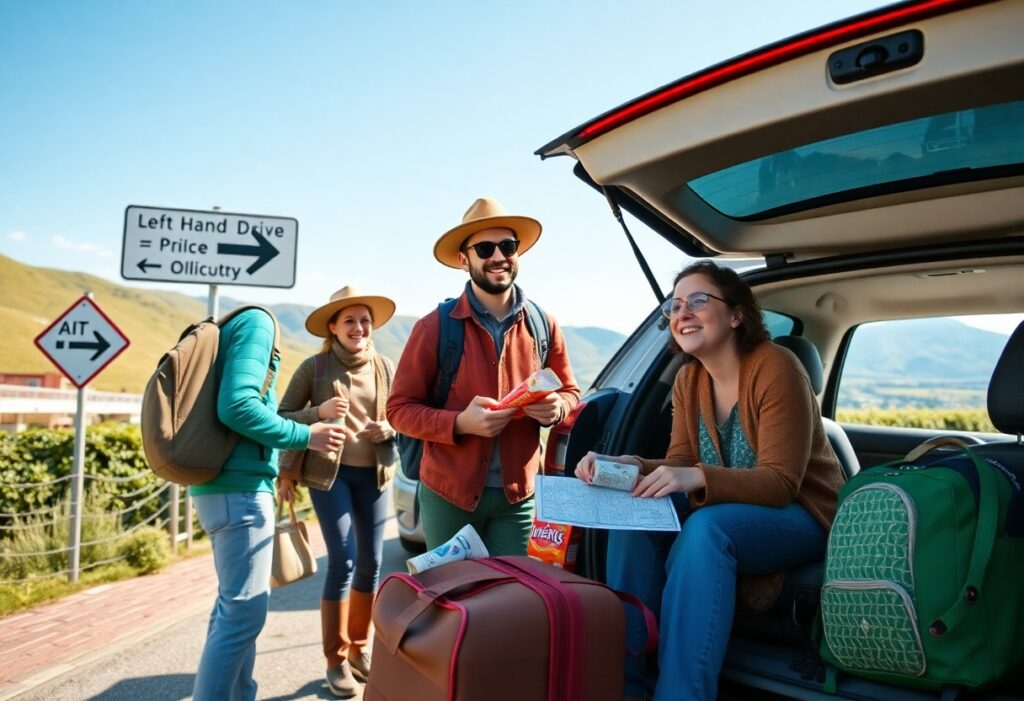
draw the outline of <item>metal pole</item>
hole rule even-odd
[[[80,567],[81,535],[81,526],[83,506],[84,475],[85,427],[85,411],[86,387],[78,388],[74,442],[72,476],[71,482],[72,490],[70,510],[69,539],[69,578],[71,583],[75,583],[79,580]]]
[[[169,530],[171,545],[171,550],[173,554],[177,554],[178,550],[178,546],[180,499],[180,489],[179,485],[175,483],[171,483],[169,497]]]

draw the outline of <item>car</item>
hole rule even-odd
[[[399,468],[393,481],[392,492],[394,508],[401,546],[410,554],[418,554],[426,551],[425,538],[420,517],[417,494],[418,482],[406,476],[403,471]]]
[[[819,381],[816,389],[827,432],[848,477],[865,467],[900,458],[926,439],[949,434],[968,440],[1023,450],[986,422],[984,393],[1016,391],[987,385],[1006,338],[963,325],[960,318],[1000,314],[996,321],[1016,323],[1024,306],[1024,2],[942,2],[915,0],[886,7],[790,38],[675,81],[586,122],[539,148],[537,156],[574,160],[573,174],[599,193],[626,227],[622,210],[678,248],[681,268],[689,258],[758,257],[764,264],[740,274],[753,287],[773,339],[794,349]],[[682,361],[665,347],[668,333],[658,308],[667,291],[637,255],[653,291],[650,314],[617,351],[572,414],[549,433],[545,469],[570,475],[584,453],[665,455],[671,422],[671,386]],[[767,614],[736,618],[722,675],[722,694],[750,698],[935,699],[938,695],[851,677],[841,679],[835,694],[825,694],[812,631],[820,594],[821,563],[791,572],[779,600]],[[606,531],[587,531],[578,567],[585,576],[603,580]],[[967,403],[976,418],[949,429],[892,410],[909,401],[927,419]],[[1022,699],[1021,686],[1005,685],[971,697],[982,699]],[[892,426],[870,423],[871,411],[892,417]]]

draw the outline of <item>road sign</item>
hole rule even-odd
[[[291,288],[295,283],[298,224],[297,219],[235,213],[129,206],[125,213],[121,274],[124,279],[134,280]]]
[[[129,346],[129,341],[117,327],[87,295],[78,300],[46,329],[35,338],[35,344],[68,378],[77,387],[83,387]]]

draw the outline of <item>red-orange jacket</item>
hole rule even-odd
[[[437,345],[440,331],[437,309],[414,324],[397,369],[387,407],[388,420],[397,431],[425,442],[420,467],[420,479],[427,487],[462,509],[474,511],[483,491],[495,438],[455,434],[455,418],[477,395],[499,399],[539,368],[534,339],[530,336],[523,310],[508,331],[500,360],[493,339],[474,316],[465,291],[450,314],[452,318],[465,320],[465,338],[463,355],[444,408],[431,407],[427,400],[436,382],[438,371]],[[533,494],[535,477],[539,468],[539,422],[527,417],[512,420],[499,435],[501,467],[505,494],[510,503],[520,502]],[[580,392],[571,368],[563,337],[557,322],[548,314],[551,330],[547,366],[557,374],[564,386],[558,392],[562,402],[560,421],[578,404]]]

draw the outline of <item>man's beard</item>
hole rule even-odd
[[[483,291],[490,294],[501,294],[507,291],[513,285],[518,273],[518,263],[515,261],[508,261],[509,270],[509,278],[507,282],[497,283],[491,282],[487,277],[486,268],[489,266],[486,264],[479,267],[471,264],[469,268],[471,280]],[[492,264],[490,267],[498,267]]]

